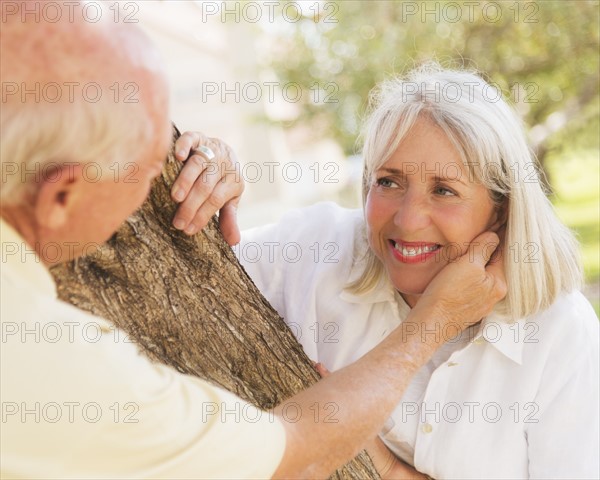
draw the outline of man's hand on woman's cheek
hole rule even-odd
[[[443,268],[430,283],[418,301],[415,309],[429,309],[438,314],[431,317],[439,321],[458,325],[463,329],[477,322],[490,313],[496,304],[506,296],[507,288],[504,272],[502,250],[499,236],[493,232],[484,232],[473,240],[465,254]]]
[[[175,157],[185,163],[171,190],[172,199],[180,204],[173,220],[173,226],[189,235],[193,235],[203,228],[217,211],[219,211],[219,222],[221,231],[226,241],[232,246],[240,242],[240,233],[237,223],[236,212],[240,197],[244,189],[244,182],[241,176],[238,162],[231,148],[219,139],[207,137],[199,132],[186,132],[177,139],[175,146]],[[198,149],[203,146],[208,148],[215,154],[213,159]]]

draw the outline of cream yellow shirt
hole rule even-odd
[[[1,381],[0,470],[3,478],[269,478],[278,466],[285,448],[285,431],[277,418],[204,381],[183,375],[168,367],[151,363],[125,335],[112,324],[58,300],[52,278],[37,256],[8,224],[1,222],[0,227],[2,249],[1,270]]]
[[[394,453],[436,479],[599,479],[599,322],[591,306],[579,291],[561,296],[548,310],[510,324],[493,314],[457,338],[455,328],[433,329],[422,334],[449,340],[413,377],[401,401],[388,420],[380,436]],[[349,294],[343,287],[361,273],[361,259],[367,247],[364,237],[364,217],[362,211],[344,209],[332,203],[323,203],[288,213],[279,223],[244,232],[236,253],[256,284],[284,318],[312,360],[321,362],[332,372],[357,360],[379,343],[406,318],[410,310],[385,277],[372,292],[361,295]],[[336,413],[334,406],[328,411],[333,421]]]

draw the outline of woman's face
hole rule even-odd
[[[366,203],[366,217],[369,243],[372,250],[383,263],[390,280],[411,307],[415,305],[418,297],[442,268],[467,250],[469,243],[482,232],[499,228],[497,210],[486,188],[474,180],[464,166],[459,153],[442,130],[427,119],[419,118],[389,160],[374,173]]]

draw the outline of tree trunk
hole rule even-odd
[[[176,207],[170,197],[170,188],[181,166],[171,153],[161,176],[156,179],[148,199],[138,211],[127,220],[113,237],[95,253],[53,269],[60,298],[80,308],[110,320],[123,330],[153,359],[174,367],[181,372],[194,375],[219,385],[261,408],[268,409],[316,382],[319,378],[302,348],[279,315],[268,303],[250,279],[219,232],[215,219],[199,234],[190,238],[170,226]],[[380,478],[370,459],[365,452],[335,473],[332,478]]]

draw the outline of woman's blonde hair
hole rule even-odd
[[[429,63],[411,71],[406,77],[386,81],[376,89],[371,98],[372,110],[365,124],[364,135],[363,207],[375,172],[388,160],[417,119],[424,116],[444,131],[460,154],[470,177],[483,184],[496,204],[506,204],[506,233],[504,243],[504,264],[508,290],[505,300],[498,305],[497,311],[515,320],[533,314],[550,306],[561,292],[575,289],[581,286],[582,276],[578,255],[578,245],[571,231],[559,221],[540,181],[540,172],[534,156],[527,144],[523,125],[515,111],[505,102],[500,91],[472,72],[445,69],[434,63]],[[365,254],[365,267],[360,277],[348,285],[348,290],[359,295],[374,288],[385,273],[382,263],[370,249]]]

